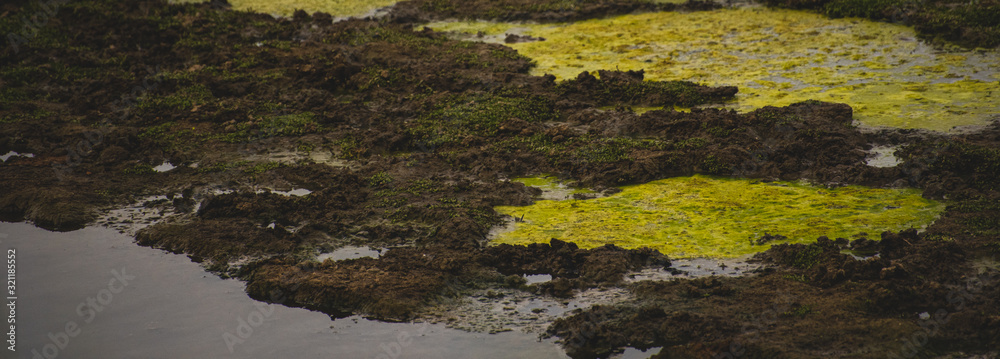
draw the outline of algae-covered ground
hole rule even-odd
[[[756,180],[714,178],[695,176],[674,178],[623,187],[621,192],[603,198],[589,199],[542,200],[525,207],[497,207],[496,211],[519,219],[515,230],[498,235],[493,242],[519,245],[546,243],[553,239],[574,242],[582,248],[594,248],[609,244],[628,249],[647,247],[655,249],[671,258],[709,257],[714,258],[739,257],[765,250],[775,243],[811,243],[821,236],[833,238],[856,238],[878,233],[924,227],[932,222],[944,208],[943,204],[922,198],[918,190],[873,189],[851,186],[829,189],[784,182],[763,183]],[[770,234],[779,234],[785,237],[773,241]]]
[[[615,0],[414,0],[395,3],[379,17],[341,20],[355,10],[331,14],[308,9],[281,16],[243,11],[237,3],[168,4],[162,1],[79,0],[62,2],[16,0],[0,3],[0,34],[7,34],[0,58],[0,217],[62,232],[103,224],[134,233],[138,244],[181,253],[220,276],[240,279],[254,299],[320,311],[338,317],[356,315],[392,321],[503,317],[522,300],[602,304],[556,314],[520,313],[516,320],[454,325],[493,331],[522,330],[512,323],[529,321],[560,341],[571,358],[608,358],[627,348],[661,348],[658,358],[748,357],[753,358],[995,356],[1000,343],[1000,271],[994,256],[1000,255],[1000,123],[988,123],[982,100],[996,95],[976,89],[996,82],[993,52],[941,52],[919,44],[905,27],[776,10],[725,9],[718,3]],[[714,220],[744,221],[737,237],[717,237],[706,253],[762,251],[751,258],[760,269],[739,277],[686,277],[670,263],[676,252],[609,244],[592,247],[586,235],[515,245],[493,242],[489,234],[516,218],[526,227],[546,221],[525,210],[574,204],[613,222],[646,223],[651,230],[677,231],[663,220],[705,219],[696,231],[726,235]],[[460,40],[422,25],[445,19],[540,22],[498,44]],[[560,55],[583,66],[558,76],[541,76],[549,66],[528,47],[551,48],[563,44]],[[542,190],[511,180],[540,174],[567,185],[556,202],[547,202]],[[866,131],[855,124],[877,118],[879,110],[911,114],[886,128]],[[655,31],[685,46],[669,50],[670,42],[630,40],[628,31]],[[757,51],[728,64],[710,63],[701,53],[728,57],[726,48]],[[378,255],[334,260],[338,248],[380,248]],[[854,90],[891,100],[888,105],[854,102]],[[621,212],[657,209],[655,220],[622,218]],[[928,131],[901,127],[942,129],[974,122],[983,126],[960,132]],[[882,168],[868,165],[873,152],[898,158]],[[487,306],[499,311],[466,315],[448,309]],[[762,94],[739,112],[724,108],[751,98],[745,94]],[[596,302],[576,297],[602,291],[615,294]],[[685,61],[713,66],[702,74],[685,67]],[[678,274],[662,281],[635,273]],[[715,73],[742,79],[731,83],[713,80]],[[843,227],[818,225],[854,217]],[[769,70],[783,78],[752,77]],[[799,45],[811,54],[796,62]],[[987,15],[992,3],[976,3]]]
[[[346,0],[232,0],[227,2],[233,9],[256,12],[278,16],[292,16],[296,10],[302,10],[311,13],[320,12],[327,13],[339,18],[356,17],[362,17],[371,13],[378,9],[387,7],[397,2],[396,0],[370,0],[366,1]],[[208,1],[198,0],[173,0],[174,3],[203,3]]]
[[[514,34],[543,40],[516,43],[508,45],[537,62],[532,74],[552,74],[561,79],[575,78],[580,72],[612,67],[621,70],[645,70],[647,78],[653,80],[691,80],[711,85],[731,85],[741,87],[734,108],[744,111],[769,105],[778,106],[809,100],[817,100],[848,103],[854,108],[856,118],[865,125],[947,131],[956,126],[981,125],[999,116],[1000,53],[995,50],[970,51],[957,49],[942,51],[917,40],[913,30],[903,26],[856,19],[827,19],[822,16],[799,11],[758,8],[741,8],[689,13],[665,12],[630,15],[563,24],[526,24],[483,22],[439,22],[426,25],[437,30],[490,35]]]

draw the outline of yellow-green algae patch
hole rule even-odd
[[[310,14],[317,12],[324,12],[336,17],[363,16],[372,12],[377,9],[395,4],[399,0],[276,0],[227,0],[233,9],[283,16],[291,16],[295,10],[301,9]],[[172,0],[176,3],[194,3],[207,2],[203,0]]]
[[[961,51],[943,52],[917,40],[913,30],[903,26],[857,19],[828,19],[820,15],[797,11],[754,8],[742,8],[690,13],[663,12],[630,15],[564,24],[516,24],[485,22],[441,22],[427,25],[437,30],[475,34],[482,31],[486,39],[502,39],[507,32],[547,39],[508,45],[536,61],[535,74],[552,74],[561,79],[573,78],[581,72],[603,69],[635,70],[644,69],[649,80],[687,80],[712,85],[734,85],[741,88],[735,108],[744,111],[769,105],[782,106],[810,99],[846,103],[855,108],[855,118],[865,125],[949,131],[954,126],[979,125],[998,115],[1000,66],[1000,53],[996,50]]]
[[[625,248],[651,247],[673,258],[706,257],[724,258],[740,256],[766,250],[771,244],[756,245],[751,242],[767,234],[779,234],[789,237],[784,243],[810,243],[820,236],[849,238],[862,232],[876,239],[882,231],[924,227],[932,222],[944,209],[944,204],[922,198],[918,189],[878,189],[854,186],[829,189],[794,183],[692,176],[660,180],[644,184],[623,187],[621,192],[607,197],[586,200],[538,201],[529,206],[496,206],[497,212],[523,219],[513,230],[498,234],[492,242],[520,245],[549,242],[553,238],[575,243],[585,249],[611,244]]]

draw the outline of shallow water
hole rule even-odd
[[[576,292],[572,298],[557,298],[536,295],[522,290],[506,288],[495,288],[474,291],[467,296],[457,300],[443,302],[425,309],[424,316],[437,323],[442,323],[452,328],[484,333],[497,333],[510,332],[515,333],[542,334],[556,319],[567,317],[579,310],[585,310],[595,305],[611,305],[634,299],[631,293],[621,288],[592,289]]]
[[[537,62],[533,74],[552,74],[561,79],[574,78],[581,72],[603,69],[644,70],[649,80],[687,80],[714,86],[734,85],[740,88],[734,108],[744,111],[769,105],[782,106],[810,99],[850,104],[855,110],[855,117],[862,125],[928,129],[946,132],[956,126],[981,125],[1000,114],[998,83],[1000,76],[1000,54],[997,50],[965,51],[942,51],[916,39],[914,31],[908,27],[859,19],[828,19],[821,15],[798,11],[757,8],[738,8],[689,13],[667,12],[629,15],[563,24],[527,24],[480,22],[440,22],[426,25],[436,30],[486,35],[481,38],[467,34],[468,39],[502,41],[506,34],[529,35],[547,40],[506,45]]]
[[[372,358],[398,353],[398,358],[565,358],[563,351],[550,341],[539,342],[534,335],[511,332],[492,335],[459,331],[437,324],[415,323],[386,323],[366,320],[358,316],[334,320],[321,313],[258,302],[246,296],[242,282],[219,279],[185,257],[135,245],[130,238],[109,229],[91,227],[68,233],[49,232],[24,223],[0,223],[0,250],[17,249],[17,358],[31,358],[31,351],[55,353],[61,358]],[[75,336],[62,336],[69,322],[76,324]],[[109,283],[117,276],[111,271],[117,271],[129,284]],[[225,339],[226,332],[231,335],[232,352]],[[49,335],[65,346],[60,351]],[[87,299],[91,298],[97,306],[88,306]]]
[[[759,264],[746,262],[751,256],[740,258],[715,259],[707,258],[693,258],[671,259],[671,264],[669,268],[645,268],[637,272],[627,274],[625,278],[626,282],[633,282],[647,280],[668,280],[680,278],[697,278],[715,276],[738,277],[752,274],[756,270],[761,267]]]
[[[379,258],[382,253],[385,249],[374,249],[369,247],[345,246],[328,253],[322,253],[318,254],[316,259],[318,262],[322,262],[328,259],[334,261],[364,258]]]
[[[160,173],[167,172],[176,168],[174,165],[166,161],[161,164],[157,166],[153,167],[153,170]]]
[[[539,198],[547,200],[561,200],[573,198],[575,194],[581,194],[593,196],[599,195],[592,190],[584,188],[576,188],[570,187],[558,180],[555,176],[542,174],[534,177],[514,178],[512,181],[521,183],[527,186],[535,187],[541,189],[542,193]]]
[[[5,162],[12,157],[18,157],[18,156],[22,157],[33,158],[35,154],[29,153],[19,153],[14,151],[10,151],[4,155],[0,155],[0,162]]]
[[[866,164],[870,166],[883,168],[890,167],[894,167],[903,162],[899,158],[895,156],[895,151],[899,149],[899,146],[873,146],[873,148],[868,152],[869,154],[866,160]]]

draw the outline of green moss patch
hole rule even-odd
[[[502,39],[505,34],[525,35],[546,40],[508,44],[520,53],[536,61],[532,74],[552,74],[563,80],[575,79],[582,71],[595,72],[600,69],[645,70],[645,79],[661,81],[692,81],[712,86],[739,86],[735,109],[747,111],[769,105],[782,106],[809,100],[846,103],[854,107],[856,119],[867,125],[947,131],[956,126],[981,125],[997,114],[997,81],[1000,77],[1000,53],[995,50],[967,51],[942,51],[918,40],[914,30],[903,26],[856,19],[833,19],[800,11],[745,8],[686,13],[666,12],[629,15],[555,25],[484,22],[440,22],[427,25],[435,30],[487,35],[484,39]]]
[[[944,204],[922,198],[918,189],[877,189],[854,186],[829,189],[796,183],[780,182],[767,183],[746,179],[727,179],[702,176],[693,176],[660,180],[644,184],[623,187],[621,192],[608,197],[586,200],[540,201],[525,207],[503,206],[494,208],[500,213],[523,219],[514,230],[499,234],[492,242],[521,245],[549,242],[552,238],[575,243],[583,248],[592,248],[610,244],[625,248],[649,247],[675,258],[696,257],[736,257],[762,251],[777,243],[811,243],[821,236],[850,238],[859,235],[877,236],[881,231],[924,227],[932,222],[944,209]],[[758,244],[760,238],[769,234],[779,234],[788,238],[777,242]]]
[[[297,10],[301,9],[310,14],[317,12],[324,12],[337,17],[362,16],[380,8],[390,6],[398,1],[391,0],[273,0],[228,0],[234,9],[258,12],[283,16],[290,16]],[[174,0],[175,3],[195,3],[204,2],[204,0]]]

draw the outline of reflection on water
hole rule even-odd
[[[12,157],[18,157],[18,156],[22,157],[33,158],[35,154],[29,153],[19,153],[14,151],[10,151],[4,155],[0,155],[0,162],[5,162]]]
[[[870,154],[866,160],[866,164],[873,167],[894,167],[900,164],[902,161],[895,156],[895,151],[900,147],[896,146],[875,146],[868,152]]]
[[[369,247],[349,246],[345,246],[328,253],[322,253],[318,254],[316,259],[318,262],[322,262],[328,259],[334,261],[364,258],[379,258],[385,248],[379,249],[374,249]]]
[[[135,245],[130,238],[109,229],[89,228],[67,233],[48,232],[23,223],[0,223],[0,249],[16,248],[17,252],[18,308],[18,358],[31,358],[32,348],[40,353],[48,347],[50,355],[62,343],[59,358],[374,358],[379,357],[420,358],[464,357],[469,358],[564,358],[562,351],[550,341],[540,342],[532,335],[513,333],[490,335],[465,332],[446,328],[442,325],[419,323],[381,323],[354,316],[333,321],[323,313],[257,302],[247,297],[242,282],[219,279],[185,257]],[[69,335],[63,336],[70,321],[76,326]]]

